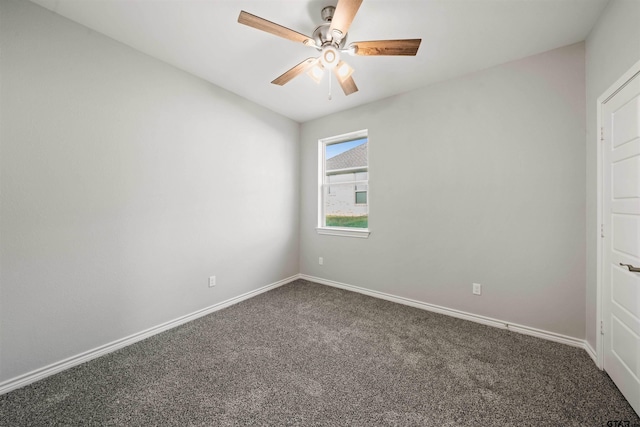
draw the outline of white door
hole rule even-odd
[[[604,230],[602,278],[603,288],[603,298],[604,368],[637,413],[640,413],[640,75],[636,75],[603,105],[602,130],[603,212]]]

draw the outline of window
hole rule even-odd
[[[319,180],[318,233],[354,237],[369,237],[369,197],[368,132],[365,130],[319,140]]]

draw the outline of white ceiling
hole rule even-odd
[[[243,10],[308,35],[321,23],[320,10],[327,5],[335,5],[338,0],[30,0],[72,20],[293,119],[302,122],[461,75],[584,40],[609,0],[364,0],[349,32],[349,41],[412,38],[423,38],[417,57],[347,57],[347,62],[355,68],[353,77],[360,90],[346,98],[334,79],[332,100],[328,100],[328,84],[327,77],[318,85],[304,74],[282,87],[270,84],[273,79],[303,60],[318,53],[313,49],[237,23],[238,13]]]

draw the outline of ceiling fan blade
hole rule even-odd
[[[350,47],[355,47],[355,55],[372,56],[400,55],[402,56],[415,56],[421,43],[421,39],[404,39],[402,40],[389,40],[369,41],[357,42],[351,43]]]
[[[312,46],[316,44],[313,39],[305,35],[280,25],[241,10],[238,20],[239,23],[258,29],[295,42],[300,42],[306,45],[311,44]]]
[[[333,34],[334,30],[338,30],[341,33],[340,40],[346,35],[353,20],[363,0],[339,0],[332,19],[330,27],[330,33]]]
[[[282,86],[290,81],[294,78],[308,70],[316,64],[318,60],[317,58],[308,58],[303,61],[281,75],[270,83]]]
[[[350,75],[349,77],[345,79],[341,79],[341,77],[339,76],[337,68],[334,68],[333,70],[336,77],[342,89],[347,96],[358,91],[358,89],[352,77]]]

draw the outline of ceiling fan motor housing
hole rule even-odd
[[[326,6],[321,11],[321,17],[325,22],[316,28],[312,36],[316,44],[316,46],[321,47],[328,45],[333,45],[337,49],[342,49],[346,44],[347,35],[346,34],[337,42],[333,34],[331,34],[330,29],[331,22],[333,18],[335,10],[335,6]]]
[[[347,39],[347,34],[342,38],[338,44],[331,34],[330,29],[330,23],[326,23],[322,24],[315,29],[312,36],[316,44],[316,46],[321,47],[327,45],[333,45],[338,49],[342,49],[346,45]]]

